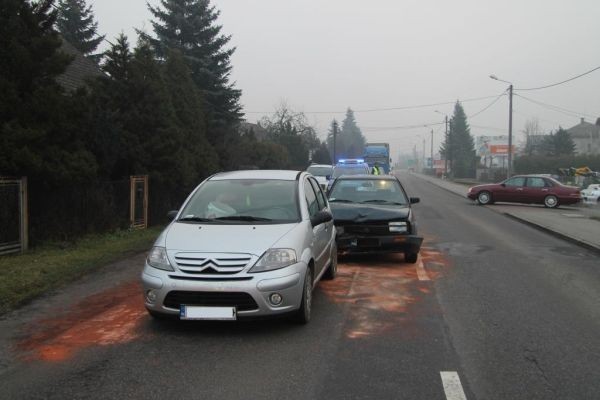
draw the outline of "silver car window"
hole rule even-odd
[[[319,185],[313,178],[309,178],[309,182],[310,181],[317,196],[317,200],[319,205],[319,209],[322,210],[327,207],[327,202],[323,193]]]
[[[314,215],[319,211],[319,206],[317,198],[312,186],[307,179],[304,182],[304,187],[306,202],[310,217]]]

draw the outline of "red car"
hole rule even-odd
[[[479,204],[484,205],[491,204],[495,202],[510,202],[534,204],[543,204],[549,208],[555,208],[561,205],[565,205],[578,203],[581,199],[580,189],[575,187],[567,186],[550,177],[537,175],[519,175],[510,178],[501,183],[480,185],[469,188],[467,195],[468,199],[476,200]]]

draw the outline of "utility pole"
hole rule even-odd
[[[333,133],[333,163],[331,164],[335,165],[337,163],[336,152],[336,141],[338,126],[337,121],[334,120],[332,125]]]
[[[431,165],[430,167],[432,171],[432,175],[436,175],[435,174],[433,171],[434,167],[433,154],[433,136],[434,132],[432,128],[431,133]]]
[[[424,162],[426,161],[425,154],[426,144],[426,140],[427,139],[423,138],[423,146],[422,161],[423,159],[422,171],[420,172],[423,172],[425,168],[426,163]]]
[[[447,179],[448,173],[448,160],[450,153],[450,141],[448,135],[448,117],[446,114],[445,119],[445,154],[444,156],[445,160],[444,175]]]
[[[511,177],[512,167],[512,131],[513,109],[513,84],[510,84],[509,89],[509,125],[508,148],[508,158],[507,175],[507,179]]]
[[[513,83],[509,81],[503,80],[494,75],[488,76],[492,79],[506,83],[510,85],[508,89],[509,93],[509,121],[508,142],[508,146],[507,159],[508,163],[507,170],[507,179],[511,177],[513,152],[512,145],[512,131],[513,109]]]

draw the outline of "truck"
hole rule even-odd
[[[389,143],[366,143],[365,148],[363,159],[368,164],[370,168],[373,168],[377,163],[382,170],[383,170],[385,174],[390,174],[390,166],[391,160],[390,156]]]

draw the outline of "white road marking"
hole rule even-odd
[[[417,275],[419,280],[422,281],[430,281],[430,277],[428,275],[426,271],[422,260],[420,256],[416,265],[416,267]]]
[[[451,371],[441,371],[440,373],[443,386],[444,390],[447,400],[466,400],[466,396],[463,389],[457,372]]]

